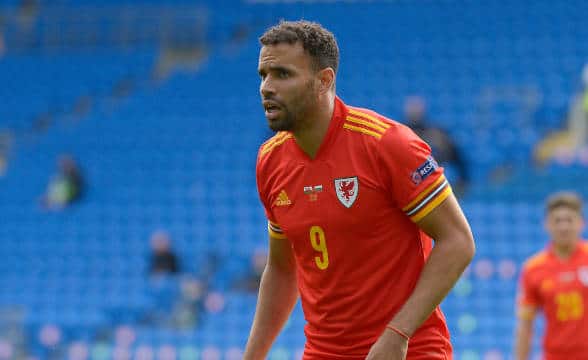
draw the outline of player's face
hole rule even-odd
[[[295,131],[303,127],[309,113],[316,104],[318,93],[316,82],[318,78],[316,73],[313,69],[310,56],[305,52],[302,45],[298,42],[294,44],[281,43],[276,45],[263,46],[260,52],[258,70],[261,79],[260,91],[266,118],[271,129],[275,131]]]
[[[584,224],[583,219],[579,213],[571,209],[563,206],[554,209],[547,214],[546,227],[550,235],[552,240],[556,246],[569,246],[574,244],[580,238]]]

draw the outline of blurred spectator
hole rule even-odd
[[[6,174],[7,164],[7,159],[5,154],[1,152],[0,153],[0,177],[2,177]]]
[[[588,63],[586,63],[583,68],[581,79],[582,83],[582,87],[572,101],[569,115],[568,124],[570,132],[575,138],[574,141],[576,147],[580,147],[586,145],[588,142]]]
[[[452,139],[446,131],[440,128],[432,126],[429,122],[427,117],[425,101],[419,97],[410,97],[406,99],[404,108],[407,125],[420,137],[431,146],[433,155],[439,164],[445,167],[447,172],[456,171],[455,177],[448,176],[453,182],[454,189],[458,193],[463,191],[469,179],[466,163],[460,153],[458,148]]]
[[[189,276],[184,278],[183,278],[180,284],[180,296],[172,311],[171,318],[172,326],[179,329],[189,329],[197,326],[203,306],[203,301],[206,290],[206,285],[195,277]]]
[[[149,271],[151,275],[175,274],[179,272],[179,266],[177,257],[171,248],[171,243],[169,235],[164,231],[159,230],[153,233],[150,240],[152,252],[150,260]]]
[[[57,172],[51,179],[47,187],[46,193],[42,198],[41,203],[43,207],[52,210],[59,210],[64,208],[74,202],[80,199],[83,193],[84,183],[80,170],[74,159],[69,155],[62,155],[58,160],[58,168]]]
[[[268,255],[266,249],[260,249],[255,251],[251,258],[250,263],[251,267],[246,275],[235,283],[234,288],[236,290],[251,292],[256,293],[258,292],[262,274],[265,268],[267,261],[267,257]]]
[[[585,63],[581,76],[581,90],[572,98],[567,116],[567,124],[565,129],[552,132],[545,137],[542,141],[538,143],[535,149],[535,159],[538,163],[543,164],[552,161],[559,164],[570,165],[578,162],[582,164],[586,163],[585,157],[588,152],[588,63]]]
[[[0,178],[4,175],[8,166],[8,157],[10,149],[12,142],[12,136],[10,132],[6,131],[0,131]]]

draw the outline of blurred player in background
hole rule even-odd
[[[573,360],[588,359],[588,244],[580,240],[584,225],[581,199],[575,193],[558,193],[549,198],[546,208],[546,228],[551,238],[550,245],[544,250],[533,256],[525,263],[522,271],[518,302],[518,322],[516,344],[516,360],[525,360],[529,358],[530,348],[533,335],[533,324],[537,314],[541,309],[546,321],[546,331],[544,335],[543,346],[544,360]]]
[[[369,110],[346,105],[335,94],[335,81],[339,58],[338,46],[332,33],[314,22],[282,22],[262,35],[258,69],[261,79],[260,92],[270,128],[278,133],[260,148],[257,165],[258,190],[269,221],[269,251],[268,262],[261,281],[257,309],[244,356],[245,360],[260,360],[265,358],[300,294],[306,321],[304,360],[377,360],[442,360],[452,359],[452,349],[444,316],[438,306],[474,256],[474,244],[469,226],[440,167],[431,155],[431,149],[407,127]],[[431,238],[436,240],[434,249]]]

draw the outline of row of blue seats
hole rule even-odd
[[[119,80],[131,77],[144,76],[148,71],[153,62],[154,52],[142,53],[134,53],[122,56],[118,53],[108,52],[104,54],[93,52],[88,54],[76,54],[45,56],[13,55],[7,56],[0,60],[1,66],[0,75],[7,80],[6,86],[2,87],[0,93],[6,100],[1,109],[1,115],[7,119],[7,125],[18,126],[24,121],[31,123],[32,117],[42,112],[55,111],[73,105],[75,100],[82,95],[109,94]],[[31,97],[31,92],[36,95]]]

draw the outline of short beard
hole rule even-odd
[[[284,118],[270,122],[269,121],[269,126],[271,130],[275,132],[284,131],[290,131],[294,130],[294,126],[296,122],[294,114],[286,109],[288,108],[283,107]]]
[[[294,111],[290,110],[285,106],[283,106],[284,117],[283,118],[269,123],[270,129],[275,132],[284,131],[288,131],[292,132],[303,126],[308,110],[315,107],[317,100],[312,96],[307,95],[310,94],[314,94],[313,82],[309,81],[306,85],[304,92],[302,94],[301,98],[294,100]]]

